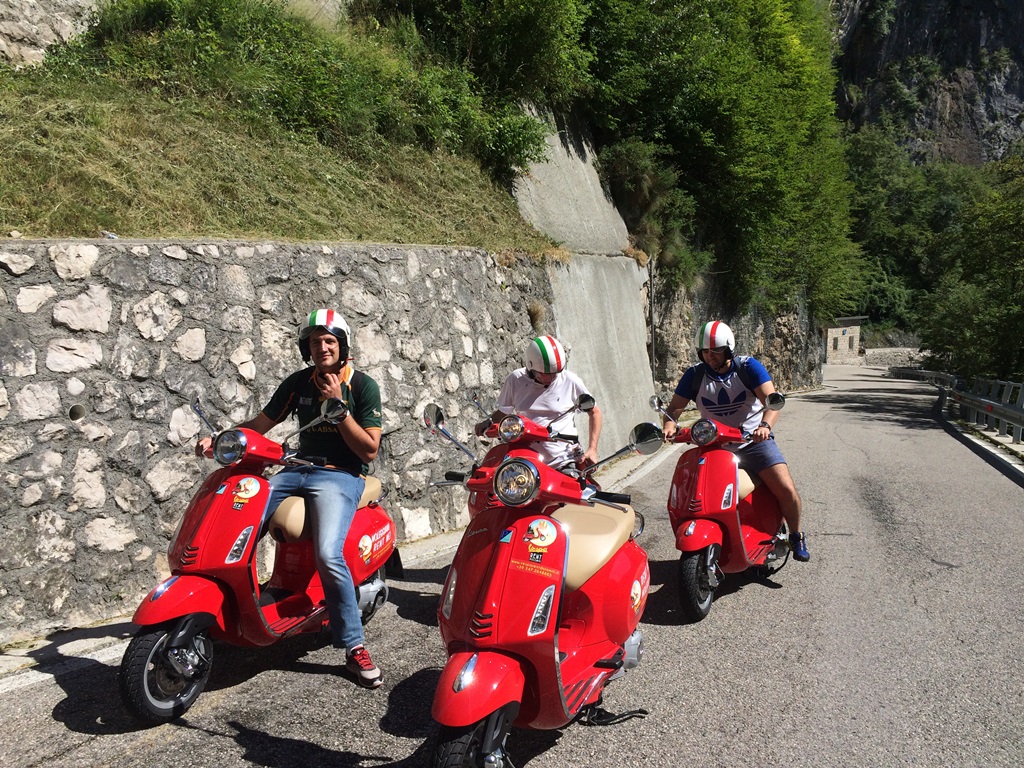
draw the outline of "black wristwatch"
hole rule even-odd
[[[768,422],[764,421],[760,422],[759,427],[765,427],[769,429],[771,431],[772,427]]]

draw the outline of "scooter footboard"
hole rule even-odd
[[[206,578],[189,575],[171,576],[153,589],[140,604],[133,617],[133,622],[140,626],[150,626],[195,613],[206,613],[213,616],[216,624],[222,631],[226,631],[225,616],[225,606],[226,598],[223,588],[216,582]]]
[[[491,651],[476,652],[464,651],[452,654],[442,671],[435,693],[432,709],[433,719],[441,725],[453,727],[468,726],[481,720],[496,710],[514,702],[522,702],[525,685],[525,678],[520,662],[508,655]]]

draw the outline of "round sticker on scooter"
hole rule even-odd
[[[524,541],[529,542],[534,546],[541,547],[547,547],[554,543],[557,538],[557,528],[549,519],[536,519],[528,524],[526,533],[523,538]]]
[[[635,580],[632,585],[630,595],[630,600],[634,613],[639,613],[642,595],[642,587],[639,580]]]
[[[260,488],[259,481],[253,477],[245,477],[239,480],[232,492],[235,497],[243,499],[249,499],[255,497],[259,492]]]
[[[372,538],[368,535],[363,535],[359,541],[358,546],[358,554],[365,564],[369,564],[372,552]]]

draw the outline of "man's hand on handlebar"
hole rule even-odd
[[[487,418],[477,423],[474,428],[474,431],[477,436],[483,436],[486,431],[493,423],[491,419]]]
[[[213,438],[210,436],[206,436],[199,439],[195,447],[195,455],[200,457],[213,458]]]

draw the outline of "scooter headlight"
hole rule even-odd
[[[514,459],[499,466],[494,478],[494,492],[503,503],[509,506],[519,506],[530,502],[536,495],[539,489],[539,471],[530,461]]]
[[[523,421],[519,416],[513,415],[508,415],[500,422],[498,432],[499,439],[503,442],[507,443],[517,440],[523,433],[525,429],[525,425]]]
[[[238,430],[229,430],[219,435],[214,445],[213,455],[216,461],[225,466],[236,464],[244,457],[247,445],[245,434]]]
[[[690,429],[690,436],[693,443],[702,446],[709,444],[715,440],[718,434],[717,426],[711,420],[701,419],[694,423]]]

